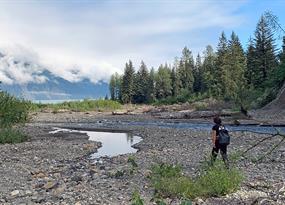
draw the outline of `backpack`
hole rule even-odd
[[[221,125],[220,127],[219,125],[219,131],[218,140],[219,144],[224,145],[229,145],[230,143],[230,136],[227,129],[226,130],[225,126]]]

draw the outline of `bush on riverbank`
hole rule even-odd
[[[182,171],[180,167],[171,165],[163,164],[153,166],[152,170],[152,174],[151,178],[152,184],[158,194],[158,195],[170,197],[179,197],[184,198],[193,199],[197,197],[202,197],[221,196],[235,191],[239,188],[242,181],[243,177],[239,170],[234,168],[229,170],[225,169],[223,163],[217,163],[213,166],[210,166],[203,170],[200,176],[193,179],[187,176],[183,176]]]
[[[10,143],[8,144],[20,143],[26,141],[28,137],[26,135],[19,131],[11,128],[5,128],[0,130],[0,144]]]
[[[5,92],[0,92],[0,128],[3,127],[10,127],[16,124],[21,123],[25,123],[28,119],[28,115],[29,111],[30,103],[24,100],[20,99],[17,98]]]
[[[12,127],[17,124],[24,124],[28,119],[28,115],[31,103],[21,99],[19,99],[5,92],[0,92],[0,144],[9,143],[19,143],[27,140],[27,136],[23,134],[18,130],[16,130]]]
[[[87,111],[112,111],[121,108],[121,104],[116,101],[98,99],[100,100],[92,100],[86,99],[82,101],[75,101],[65,102],[57,104],[33,104],[33,109],[37,111],[37,110],[52,109],[54,113],[58,112],[60,110],[67,110],[79,112],[82,111],[82,112]]]

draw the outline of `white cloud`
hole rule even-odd
[[[191,1],[144,1],[109,1],[97,3],[63,2],[59,3],[55,1],[38,3],[34,1],[14,3],[0,3],[0,47],[7,47],[11,56],[25,60],[35,62],[47,68],[53,73],[70,81],[78,81],[84,78],[88,78],[95,83],[101,80],[107,80],[112,73],[117,72],[122,73],[125,62],[131,58],[137,66],[142,58],[147,64],[155,66],[166,61],[171,61],[179,53],[183,46],[189,44],[197,50],[204,48],[209,43],[206,36],[218,34],[209,33],[211,28],[216,27],[220,29],[233,28],[245,20],[235,12],[246,2],[242,1],[237,2]],[[34,79],[31,72],[27,72],[17,66],[13,66],[9,71],[11,77],[16,78],[23,83]],[[12,79],[7,76],[3,77],[5,73],[0,63],[0,80],[7,82]],[[195,36],[204,40],[195,40]],[[42,83],[44,78],[37,78]],[[14,45],[22,45],[16,49]]]

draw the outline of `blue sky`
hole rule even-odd
[[[134,60],[134,64],[137,68],[142,59],[150,67],[156,67],[161,63],[172,63],[175,56],[180,56],[181,51],[184,46],[189,47],[195,56],[198,52],[202,53],[206,45],[210,44],[215,48],[222,30],[229,36],[232,30],[237,33],[245,47],[250,35],[253,35],[258,20],[264,11],[270,10],[279,17],[280,23],[285,26],[285,0],[227,0],[222,1],[208,0],[195,0],[181,1],[167,0],[163,1],[153,0],[128,1],[124,0],[103,1],[55,0],[51,1],[43,0],[39,1],[25,0],[0,0],[0,50],[20,58],[24,58],[45,65],[50,71],[71,81],[81,78],[88,78],[94,82],[108,79],[113,72],[123,72],[125,62],[129,59]],[[0,63],[0,73],[5,68]],[[78,76],[73,75],[75,69]],[[282,40],[278,40],[279,45]]]

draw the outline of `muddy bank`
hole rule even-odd
[[[92,114],[81,113],[77,115],[72,115],[67,119],[58,115],[46,114],[45,119],[41,116],[34,118],[34,122],[26,126],[25,130],[31,137],[30,141],[15,145],[0,145],[2,153],[0,157],[1,165],[0,200],[1,204],[103,204],[130,204],[131,195],[135,190],[139,191],[146,204],[152,204],[153,191],[148,178],[152,164],[161,162],[177,164],[181,164],[186,175],[194,176],[198,173],[204,158],[209,156],[211,149],[211,145],[209,132],[156,127],[134,126],[130,127],[115,122],[122,120],[130,121],[154,119],[149,116],[122,116],[116,117],[102,114],[91,116]],[[285,146],[283,145],[262,163],[255,164],[248,160],[244,159],[237,165],[244,173],[247,178],[238,192],[225,197],[205,199],[197,199],[194,204],[285,204]],[[59,133],[55,135],[48,134],[54,124],[47,124],[53,120],[59,124],[72,126],[71,117],[73,122],[92,122],[94,129],[98,128],[95,122],[112,119],[111,123],[99,126],[101,129],[126,130],[142,137],[144,140],[134,146],[140,150],[134,154],[121,155],[111,158],[104,158],[102,163],[96,163],[88,157],[90,153],[95,151],[100,147],[100,143],[91,142],[87,140],[86,136],[78,133]],[[232,141],[228,152],[233,153],[237,150],[243,150],[250,146],[253,142],[267,136],[259,134],[237,132],[232,134]],[[266,143],[250,152],[250,156],[254,157],[269,149],[270,144]],[[130,173],[131,166],[127,161],[129,156],[133,156],[139,168],[133,173]],[[179,204],[179,199],[165,199],[170,204]],[[276,137],[271,143],[278,142]],[[81,127],[84,128],[84,123]]]

